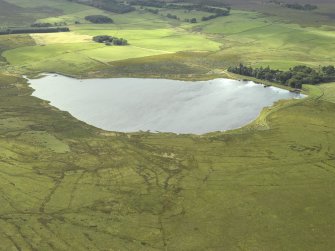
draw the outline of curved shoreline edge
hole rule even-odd
[[[178,133],[172,132],[150,131],[123,132],[110,130],[106,130],[93,125],[89,125],[99,130],[103,130],[105,134],[112,133],[119,133],[132,135],[145,133],[160,134],[184,135],[197,136],[199,137],[210,136],[218,134],[233,134],[244,133],[248,131],[257,130],[265,130],[270,128],[269,123],[268,125],[267,117],[277,111],[295,104],[298,102],[303,102],[308,96],[309,91],[306,89],[301,93],[302,97],[297,99],[294,98],[290,99],[282,99],[275,102],[270,106],[264,107],[255,118],[244,125],[243,126],[232,129],[202,133]],[[49,72],[47,73],[40,73],[30,78],[25,75],[21,76],[27,81],[27,85],[34,90],[30,85],[29,80],[32,79],[38,79],[48,75],[53,75],[53,74],[67,77],[80,80],[81,79],[106,79],[108,78],[94,77],[94,76],[87,78],[79,78],[76,76],[71,76],[54,72]],[[213,77],[211,78],[199,78],[191,80],[187,78],[179,79],[168,79],[171,80],[175,80],[189,82],[199,82],[207,80],[213,80],[217,78]],[[271,86],[267,83],[256,82],[252,80],[244,79],[243,80],[236,78],[227,78],[227,76],[222,76],[221,74],[220,78],[241,81],[252,81],[253,83],[263,85],[264,87]],[[273,87],[281,89],[288,91],[289,87],[287,88],[279,88],[283,86],[274,83]],[[61,110],[58,108],[53,106],[48,101],[35,96],[35,97],[47,102],[51,107]],[[83,123],[88,124],[80,119],[75,117],[71,114],[75,119]],[[112,79],[120,77],[108,77]],[[135,76],[129,78],[140,78]],[[164,79],[162,78],[153,78],[156,79]],[[127,76],[122,78],[128,78]],[[31,96],[33,96],[32,93],[31,91]]]

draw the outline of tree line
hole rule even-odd
[[[67,24],[66,22],[62,22],[48,23],[42,23],[36,22],[32,24],[31,23],[31,27],[36,27],[43,28],[47,27],[60,26],[66,26]]]
[[[99,24],[109,23],[113,23],[114,21],[110,18],[106,16],[102,15],[88,15],[90,16],[86,16],[85,19],[86,20],[92,23]]]
[[[128,41],[126,39],[120,38],[115,37],[106,35],[101,35],[93,37],[93,41],[97,42],[98,43],[105,43],[103,44],[108,45],[123,46],[128,45]]]
[[[5,30],[0,30],[0,35],[17,34],[42,33],[49,33],[64,32],[68,32],[71,30],[67,27],[34,27],[30,28],[9,28]]]
[[[197,23],[197,19],[196,18],[192,18],[188,19],[188,18],[183,21],[191,23]]]
[[[217,17],[226,16],[230,15],[230,8],[226,10],[222,10],[220,11],[215,13],[215,14],[208,16],[202,17],[202,21],[206,21],[217,18]]]
[[[171,8],[180,8],[188,10],[186,11],[191,11],[195,10],[196,11],[200,11],[205,12],[212,13],[212,15],[202,17],[201,21],[206,21],[217,18],[218,17],[231,15],[230,14],[231,7],[226,7],[226,9],[224,9],[220,7],[214,7],[208,6],[204,4],[184,5],[169,4],[168,6]],[[191,18],[187,20],[184,21],[195,23],[197,22],[196,18]]]
[[[323,83],[331,82],[335,81],[335,67],[331,65],[327,66],[321,67],[317,70],[307,66],[299,65],[289,69],[288,71],[276,70],[270,68],[269,66],[265,68],[262,67],[258,68],[254,68],[250,67],[240,64],[239,66],[233,67],[229,67],[228,71],[238,74],[256,78],[273,82],[288,86],[299,89],[301,89],[303,84],[311,84],[313,85]]]

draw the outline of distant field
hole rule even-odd
[[[268,3],[271,1],[238,0],[227,0],[224,2],[231,5],[235,9],[250,11],[254,11],[262,14],[280,22],[291,23],[295,23],[304,26],[313,26],[318,27],[322,25],[333,25],[335,20],[333,15],[335,11],[334,0],[284,0],[279,2],[292,3],[313,4],[318,6],[318,9],[313,11],[301,11],[278,6],[272,3]]]
[[[168,13],[184,18],[197,17],[199,22],[201,17],[208,14],[204,12],[160,9],[159,16],[143,10],[136,11],[124,15],[109,13],[93,8],[68,2],[64,0],[56,1],[49,0],[43,4],[61,11],[60,15],[39,20],[39,22],[65,22],[71,25],[72,33],[51,35],[32,35],[37,45],[46,45],[33,48],[27,47],[5,52],[4,56],[14,65],[25,70],[44,71],[52,69],[56,69],[62,73],[65,68],[67,73],[77,73],[81,69],[99,71],[99,68],[104,68],[105,73],[109,62],[174,53],[180,51],[207,51],[212,52],[208,57],[208,63],[201,65],[211,71],[221,70],[226,65],[242,62],[260,66],[270,66],[274,68],[285,69],[298,64],[306,64],[312,66],[331,64],[335,55],[335,51],[333,26],[311,27],[304,28],[296,24],[283,22],[273,16],[266,16],[261,12],[254,12],[233,10],[231,16],[218,18],[209,21],[192,24],[181,22],[163,17]],[[127,38],[132,45],[126,48],[109,48],[93,44],[89,40],[91,36],[104,34]],[[106,25],[93,25],[87,22],[84,17],[92,14],[102,14],[113,18],[116,24]],[[14,8],[40,7],[40,0],[35,0],[29,3],[19,0],[11,0],[10,3],[18,5]],[[249,1],[236,1],[235,6],[249,5]],[[307,15],[306,13],[296,12],[291,15]],[[76,43],[76,47],[67,44],[69,43]],[[55,51],[54,58],[49,57]],[[34,64],[29,62],[34,58]],[[80,21],[80,25],[73,24]],[[191,72],[185,72],[186,76]]]
[[[223,58],[227,55],[230,57],[241,57],[243,62],[249,62],[258,66],[265,66],[269,65],[274,68],[285,69],[298,64],[305,64],[313,66],[328,64],[332,64],[335,54],[334,33],[329,27],[317,28],[310,27],[308,28],[303,28],[297,25],[291,24],[280,23],[264,17],[256,13],[235,11],[228,17],[220,18],[220,22],[218,20],[200,24],[192,28],[203,32],[223,35],[222,40],[217,40],[223,42],[223,49],[219,53]]]
[[[0,0],[0,26],[4,26],[21,25],[28,26],[35,21],[39,19],[61,15],[68,14],[74,14],[72,13],[88,10],[93,8],[78,4],[70,2],[66,0],[55,0],[57,1],[49,0],[42,1],[40,0],[33,0],[29,1],[21,0]]]
[[[171,27],[167,28],[151,28],[151,24],[149,24],[149,29],[142,29],[146,27],[146,24],[136,23],[131,18],[129,24],[123,25],[124,24],[100,25],[85,24],[71,27],[72,32],[68,33],[46,34],[37,34],[31,36],[39,46],[28,47],[24,47],[5,52],[4,57],[13,65],[27,69],[38,71],[46,71],[53,69],[62,72],[66,69],[66,73],[72,73],[77,72],[88,67],[97,67],[102,64],[120,60],[164,54],[174,53],[180,51],[219,51],[221,43],[208,39],[204,34],[186,32],[188,31]],[[129,41],[130,46],[122,47],[112,47],[94,43],[91,38],[97,35],[108,35],[122,37]],[[133,29],[129,25],[136,25],[137,29]]]
[[[85,69],[96,72],[103,68],[105,73],[108,72],[108,64],[116,61],[169,54],[181,51],[208,51],[207,62],[201,63],[201,67],[207,68],[208,72],[213,71],[222,71],[226,65],[242,62],[252,64],[256,66],[269,66],[280,69],[286,69],[295,65],[302,64],[316,67],[320,65],[332,64],[335,56],[335,49],[333,27],[325,26],[317,28],[313,27],[304,28],[298,25],[280,22],[255,12],[249,12],[233,10],[230,16],[217,18],[209,21],[192,24],[169,19],[143,11],[137,11],[122,15],[107,14],[116,22],[112,24],[93,25],[83,20],[85,15],[102,13],[102,11],[91,8],[51,19],[40,20],[41,22],[56,21],[66,21],[70,23],[72,32],[67,34],[46,34],[32,35],[38,45],[45,45],[34,47],[25,47],[5,52],[3,56],[12,64],[24,70],[45,71],[53,70],[69,74],[75,74]],[[89,41],[91,37],[97,35],[111,35],[127,39],[131,45],[124,48],[113,48],[95,44]],[[171,10],[171,14],[178,14],[179,10]],[[79,20],[83,23],[78,25],[72,24]],[[192,74],[186,71],[185,75]],[[137,74],[143,74],[142,70]]]
[[[11,3],[20,7],[29,9],[30,8],[40,8],[41,11],[44,8],[56,9],[61,11],[61,12],[65,14],[69,14],[86,10],[93,9],[95,9],[84,5],[83,5],[71,2],[72,1],[62,0],[55,0],[57,1],[51,0],[42,0],[44,1],[38,0],[31,0],[27,1],[23,0],[4,0],[7,2]]]
[[[176,15],[182,21],[184,21],[184,19],[188,19],[195,18],[198,20],[196,21],[201,21],[201,17],[205,17],[210,15],[210,13],[201,11],[188,11],[180,9],[173,10],[169,9],[161,9],[159,12],[159,14],[165,16],[168,14]]]

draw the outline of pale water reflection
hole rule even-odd
[[[52,105],[62,110],[70,112],[76,118],[99,128],[112,131],[129,132],[143,131],[185,133],[201,134],[216,131],[222,131],[241,127],[255,119],[264,107],[269,106],[281,99],[301,98],[301,95],[273,87],[265,88],[261,85],[253,83],[226,79],[218,79],[206,81],[190,82],[162,79],[117,78],[105,79],[89,79],[81,80],[67,77],[60,75],[48,74],[42,78],[29,80],[31,87],[35,89],[33,95],[42,99],[50,101]]]

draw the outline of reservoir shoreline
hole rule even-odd
[[[240,81],[223,78],[205,81],[185,81],[165,79],[127,78],[113,78],[79,79],[51,73],[42,75],[35,79],[26,78],[34,91],[33,96],[49,101],[51,105],[68,112],[81,121],[107,131],[112,131],[130,133],[143,131],[184,134],[204,134],[214,132],[234,130],[243,127],[256,119],[265,107],[270,107],[276,102],[283,99],[303,98],[304,95],[296,94],[274,87],[263,88],[263,86],[251,81]],[[253,99],[257,100],[256,104]]]

